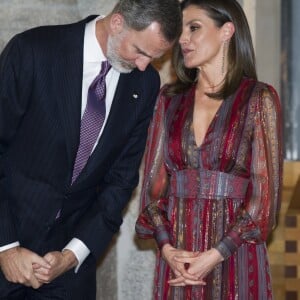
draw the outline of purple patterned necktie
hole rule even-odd
[[[87,104],[81,121],[80,142],[76,157],[73,171],[72,184],[76,179],[85,165],[90,155],[95,144],[103,124],[105,117],[106,110],[105,109],[105,98],[106,90],[105,77],[111,67],[108,61],[103,61],[101,66],[101,70],[89,87],[88,93]]]

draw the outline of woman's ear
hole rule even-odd
[[[111,31],[113,34],[117,34],[123,31],[124,27],[124,18],[121,14],[117,13],[115,13],[111,15],[110,22],[110,27]]]
[[[224,42],[230,40],[233,35],[235,31],[235,27],[233,23],[231,22],[226,22],[222,27],[222,38]]]

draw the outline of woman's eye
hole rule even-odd
[[[200,27],[196,25],[192,25],[191,24],[190,29],[192,32],[198,29]]]

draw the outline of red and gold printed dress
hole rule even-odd
[[[226,258],[206,278],[207,286],[169,287],[168,282],[174,275],[158,250],[155,273],[154,292],[154,299],[211,300],[223,299],[242,300],[264,300],[273,299],[269,265],[267,255],[266,242],[268,235],[275,226],[280,204],[282,176],[282,124],[280,102],[275,90],[270,85],[244,78],[235,94],[224,100],[211,123],[201,146],[197,147],[194,137],[192,121],[195,86],[186,93],[172,97],[165,97],[162,91],[157,103],[154,118],[150,127],[145,162],[144,179],[141,200],[141,211],[136,224],[136,232],[140,238],[155,238],[159,248],[167,242],[175,247],[191,251],[205,251],[214,247]]]

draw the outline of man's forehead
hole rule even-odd
[[[146,55],[147,56],[152,58],[161,56],[163,53],[171,47],[173,43],[170,42],[165,39],[160,29],[160,27],[158,23],[153,23],[150,25],[145,29],[141,31],[135,31],[135,35],[136,37],[134,42],[135,46],[141,53]]]

